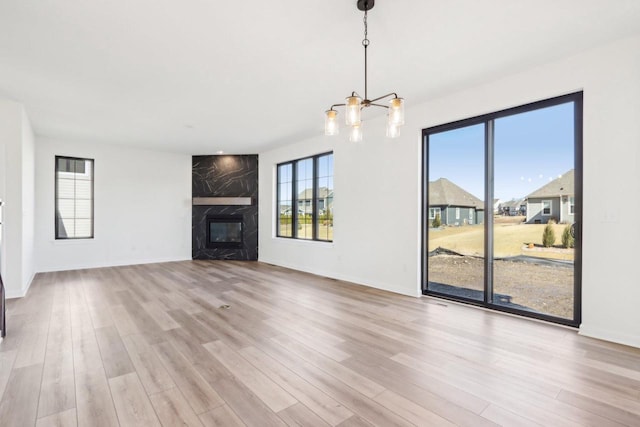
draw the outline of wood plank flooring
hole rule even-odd
[[[26,298],[8,301],[8,335],[0,344],[0,426],[300,426],[640,426],[640,350],[578,336],[574,330],[427,298],[411,298],[254,262],[191,261],[38,274]]]

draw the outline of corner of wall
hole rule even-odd
[[[589,325],[582,324],[579,329],[579,335],[600,340],[608,341],[637,348],[640,348],[640,335],[632,335],[602,328],[587,326]]]

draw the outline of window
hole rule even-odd
[[[423,129],[422,221],[422,289],[425,294],[461,301],[485,307],[573,326],[581,324],[581,272],[582,160],[582,93],[579,92]],[[543,230],[552,218],[577,225],[573,248],[567,248],[562,251],[543,245]],[[450,206],[441,213],[446,217],[449,212],[454,225],[474,222],[473,226],[445,229],[433,227],[434,206]],[[482,208],[500,199],[509,201],[502,204],[504,215],[494,215]],[[456,263],[451,262],[450,251],[456,252]],[[520,257],[523,262],[514,264],[513,259]],[[556,230],[562,230],[566,225],[559,225]]]
[[[438,208],[429,208],[429,219],[433,220],[434,219],[438,216],[441,218],[441,208],[437,207]]]
[[[55,161],[55,239],[74,239],[93,238],[94,229],[93,218],[93,172],[94,160],[56,156]]]
[[[469,224],[473,224],[474,214],[473,208],[469,208],[468,213],[468,222]]]
[[[333,199],[334,195],[333,184],[333,153],[326,153],[277,165],[277,181],[276,236],[309,240],[333,241]]]
[[[569,199],[569,214],[574,215],[575,213],[575,198],[574,196],[570,196]]]

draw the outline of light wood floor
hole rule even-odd
[[[237,426],[371,426],[491,426],[597,426],[640,426],[640,350],[580,337],[573,330],[425,298],[409,298],[258,263],[197,261],[38,274],[26,298],[8,301],[8,337],[0,344],[0,426]]]

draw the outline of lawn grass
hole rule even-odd
[[[562,232],[567,225],[561,224],[553,224],[557,248],[542,248],[542,235],[545,224],[528,224],[512,221],[504,223],[496,221],[494,225],[494,257],[505,257],[523,255],[542,258],[568,260],[574,260],[574,251],[560,248]],[[484,246],[484,224],[447,227],[439,229],[429,229],[429,251],[442,247],[462,254],[476,256],[483,256]],[[534,250],[523,249],[527,243],[532,243],[536,246]]]
[[[333,226],[320,223],[318,229],[319,239],[333,241]],[[299,224],[299,227],[297,237],[301,239],[312,239],[313,235],[312,224]],[[283,221],[280,227],[280,236],[291,237],[292,227],[291,223],[287,223]]]

